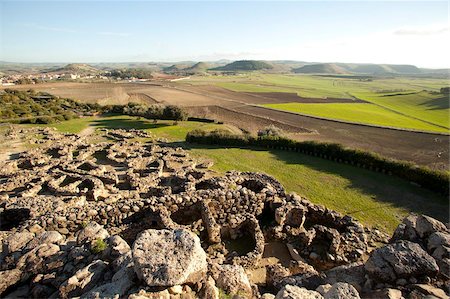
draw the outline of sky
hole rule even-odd
[[[36,1],[0,0],[0,61],[21,62],[133,62],[156,61],[210,61],[224,59],[296,60],[314,62],[338,62],[412,64],[422,67],[439,68],[450,67],[450,30],[448,1],[391,1],[387,2],[375,1],[245,1],[197,1]]]

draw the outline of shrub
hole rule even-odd
[[[264,129],[258,131],[258,135],[259,137],[270,136],[275,136],[280,137],[284,135],[282,129],[277,127],[273,125],[269,125],[269,126],[264,128]]]
[[[107,243],[103,240],[99,238],[92,244],[91,251],[92,253],[97,254],[101,252],[107,248]]]

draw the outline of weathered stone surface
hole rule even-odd
[[[437,288],[430,285],[424,284],[416,284],[412,286],[422,293],[426,295],[434,296],[440,299],[447,299],[450,297],[441,289]]]
[[[22,276],[22,272],[18,269],[14,269],[12,270],[0,271],[0,295],[1,295],[10,287],[14,285],[18,282],[19,282]]]
[[[25,232],[19,232],[13,233],[9,236],[3,241],[3,251],[5,254],[9,254],[17,251],[21,251],[34,237],[34,234],[27,231],[23,231]]]
[[[77,238],[77,242],[79,245],[96,241],[98,239],[103,240],[109,237],[109,234],[102,226],[95,222],[89,222],[86,226],[85,228],[78,232]]]
[[[213,271],[213,277],[216,283],[217,287],[223,290],[230,295],[238,295],[246,297],[252,297],[252,289],[250,283],[246,274],[244,270],[241,266],[237,265],[217,265]]]
[[[404,278],[426,276],[435,276],[439,270],[435,260],[417,244],[407,241],[399,241],[395,243],[387,245],[374,251],[366,263],[365,268],[369,275],[375,279],[380,281],[391,282],[399,278]]]
[[[359,293],[358,292],[352,285],[345,283],[341,282],[340,282],[333,284],[329,290],[327,291],[323,297],[326,299],[360,299]]]
[[[59,296],[62,298],[69,298],[79,296],[89,291],[96,286],[96,285],[103,277],[103,275],[107,268],[107,264],[100,260],[96,260],[84,268],[78,271],[71,277],[62,284],[59,289]]]
[[[188,283],[194,283],[200,280],[205,276],[207,267],[206,254],[201,247],[199,238],[192,233],[186,230],[156,230],[150,229],[141,233],[134,243],[132,251],[135,270],[139,278],[143,280],[148,286],[170,286]]]
[[[372,291],[366,294],[363,298],[372,299],[370,298],[383,299],[404,299],[404,298],[401,291],[397,289],[387,288],[385,289],[381,289]]]
[[[287,285],[281,289],[277,294],[275,298],[276,299],[323,299],[323,297],[319,292],[315,291],[309,290],[295,286],[289,285]]]

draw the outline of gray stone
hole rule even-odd
[[[365,268],[371,277],[376,280],[386,282],[392,282],[399,278],[405,278],[428,275],[429,276],[434,276],[438,273],[439,268],[434,259],[417,244],[407,241],[398,241],[398,242],[384,246],[374,251],[366,263]]]
[[[319,292],[306,289],[291,285],[286,285],[278,292],[275,298],[276,299],[322,299],[324,298]]]
[[[104,240],[109,237],[109,234],[102,226],[95,222],[89,222],[86,227],[79,231],[77,237],[77,244],[81,245],[83,244],[92,242],[97,240],[98,239]]]
[[[78,271],[71,277],[62,284],[59,288],[59,296],[62,298],[69,298],[79,296],[95,287],[98,282],[102,279],[105,272],[107,268],[107,264],[101,260],[97,260],[82,269]]]
[[[6,238],[3,242],[3,250],[4,254],[10,254],[17,251],[21,251],[34,237],[34,234],[27,231],[23,231],[25,232],[19,232],[13,233]]]
[[[360,297],[358,291],[351,285],[347,283],[339,282],[335,284],[334,284],[324,296],[325,299],[360,299]]]
[[[217,265],[213,271],[213,277],[216,283],[217,287],[223,290],[230,295],[234,295],[238,294],[242,296],[252,297],[252,289],[250,283],[246,274],[242,266],[236,265]]]
[[[200,244],[200,239],[194,234],[189,231],[183,229],[173,230],[158,230],[150,229],[142,232],[134,242],[132,252],[135,270],[138,277],[142,280],[149,286],[168,286],[181,285],[187,283],[195,283],[204,277],[207,269],[206,254]]]

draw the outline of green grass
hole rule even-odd
[[[449,113],[450,113],[449,106],[449,98],[441,95],[437,95],[422,91],[417,93],[404,95],[388,96],[384,94],[378,95],[363,93],[355,93],[357,97],[397,111],[399,111],[412,117],[427,121],[443,127],[450,128]]]
[[[449,98],[437,93],[441,87],[448,86],[448,80],[443,79],[404,77],[397,77],[375,78],[371,81],[362,81],[357,79],[325,77],[310,75],[263,74],[255,72],[233,76],[194,77],[184,83],[197,84],[213,84],[231,90],[239,92],[283,92],[296,93],[302,97],[325,98],[329,97],[338,98],[347,98],[356,97],[390,109],[413,119],[418,119],[441,127],[438,131],[446,128],[448,133],[450,119]],[[356,116],[357,122],[365,122],[364,118]],[[385,97],[386,94],[397,94],[401,95]],[[410,95],[402,95],[402,93],[415,93]],[[423,129],[421,124],[415,129]],[[387,126],[395,126],[394,122]]]
[[[117,116],[93,117],[86,117],[52,124],[44,125],[28,124],[23,126],[53,127],[62,132],[73,133],[79,133],[90,126],[95,128],[118,129],[116,128],[132,129],[130,128],[145,130],[153,133],[159,137],[167,139],[171,141],[184,141],[187,133],[195,129],[212,130],[220,128],[231,130],[232,132],[236,132],[236,128],[226,125],[221,125],[212,123],[208,123],[185,121],[176,122],[172,121],[158,120],[156,124],[151,120],[143,118],[121,115],[115,115]]]
[[[410,211],[428,214],[443,220],[447,219],[448,204],[447,199],[397,178],[347,165],[334,162],[293,152],[256,150],[233,148],[218,148],[196,147],[191,150],[195,156],[211,158],[215,163],[213,169],[220,172],[232,170],[264,172],[273,176],[280,181],[289,192],[293,191],[315,203],[324,205],[328,208],[351,215],[366,225],[377,226],[386,231],[391,232]]]
[[[331,103],[327,104],[317,103],[308,104],[298,103],[284,103],[282,104],[266,104],[262,106],[274,109],[304,114],[326,118],[352,122],[392,127],[430,131],[448,132],[448,130],[435,125],[430,124],[389,110],[379,106],[367,103]]]

